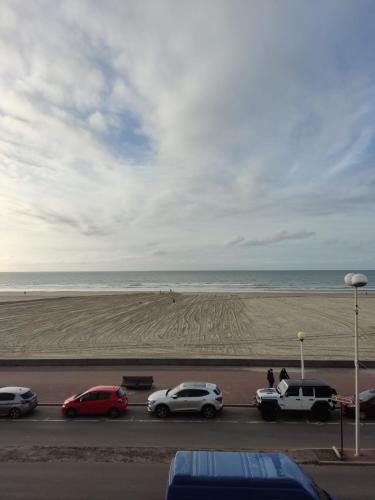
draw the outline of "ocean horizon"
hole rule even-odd
[[[171,289],[177,292],[287,292],[294,291],[319,292],[347,292],[351,289],[344,284],[344,276],[352,270],[258,270],[254,271],[240,270],[227,270],[223,271],[100,271],[42,272],[0,272],[0,292],[21,291],[166,291]],[[367,275],[369,283],[365,289],[369,291],[375,290],[375,270],[353,270]]]

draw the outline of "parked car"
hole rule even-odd
[[[95,386],[82,393],[74,395],[65,400],[61,408],[63,415],[68,417],[73,418],[79,415],[107,415],[112,418],[118,417],[124,412],[128,405],[128,398],[124,389],[119,386],[104,386]]]
[[[222,393],[218,386],[212,383],[200,382],[185,382],[172,389],[165,389],[154,392],[148,398],[148,411],[155,414],[160,418],[166,418],[170,412],[201,412],[205,418],[213,418],[223,407],[223,398]]]
[[[30,388],[20,387],[0,387],[0,415],[5,415],[14,419],[18,418],[22,415],[31,412],[38,404],[37,395]]]
[[[166,500],[184,500],[188,499],[213,500],[243,500],[247,499],[268,500],[272,499],[283,500],[335,500],[328,493],[320,488],[298,465],[286,455],[281,453],[259,453],[237,452],[203,451],[178,451],[172,460],[168,477]]]
[[[280,382],[276,388],[268,388],[258,389],[256,393],[256,402],[258,407],[262,413],[262,417],[266,420],[273,420],[279,411],[309,411],[314,419],[324,421],[328,419],[330,415],[330,411],[335,409],[336,390],[331,388],[329,384],[321,380],[313,379],[285,379]]]
[[[375,389],[369,389],[359,393],[360,418],[360,419],[373,418],[375,417]],[[347,415],[351,417],[355,417],[355,405],[354,396],[352,396],[352,403],[344,406],[344,410]]]

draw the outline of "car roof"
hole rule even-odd
[[[96,391],[115,391],[119,389],[121,387],[117,385],[98,385],[100,386],[95,386],[90,388],[83,392]]]
[[[3,393],[15,393],[22,394],[31,390],[30,388],[13,386],[9,386],[7,387],[0,387],[0,392]]]
[[[319,379],[284,379],[284,382],[289,386],[330,386],[328,383],[323,381]]]
[[[183,388],[199,388],[212,389],[216,388],[216,384],[204,382],[193,381],[191,382],[184,382],[180,384],[180,387]]]
[[[259,498],[265,498],[264,491],[268,492],[267,498],[276,498],[275,492],[284,492],[281,498],[285,498],[285,489],[292,497],[294,493],[306,491],[309,498],[318,498],[312,480],[294,461],[284,454],[280,453],[260,453],[209,451],[178,451],[172,461],[169,479],[169,485],[177,485],[181,490],[185,487],[204,487],[206,491],[212,486],[218,487],[223,486],[237,488],[247,488],[250,496],[250,491],[257,491]],[[302,498],[300,493],[297,498]]]

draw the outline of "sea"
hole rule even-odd
[[[119,291],[162,291],[191,292],[291,292],[299,291],[312,292],[350,292],[350,288],[344,284],[344,276],[349,272],[359,272],[365,274],[368,279],[368,284],[363,290],[370,291],[375,291],[375,270],[283,270],[279,271],[259,270],[253,271],[239,270],[211,271],[151,271],[51,272],[0,272],[0,291]]]

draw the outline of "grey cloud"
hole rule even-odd
[[[244,242],[245,240],[245,238],[241,236],[239,236],[232,239],[226,243],[226,246],[235,246],[240,244]]]
[[[67,215],[51,210],[45,208],[41,209],[35,208],[25,211],[19,210],[15,212],[21,215],[44,222],[55,228],[59,228],[61,226],[70,228],[86,236],[104,236],[109,234],[109,230],[100,226],[92,221],[86,220],[79,220]]]
[[[284,230],[280,231],[274,235],[266,238],[260,239],[247,240],[243,242],[243,246],[249,247],[264,246],[275,244],[283,241],[290,240],[299,240],[309,238],[315,235],[315,232],[310,231],[304,231],[304,230],[296,232],[290,233]]]

